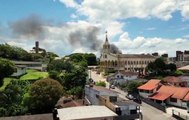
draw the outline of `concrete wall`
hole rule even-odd
[[[18,67],[16,68],[16,72],[14,72],[11,76],[15,77],[20,76],[26,73],[26,68]]]
[[[139,95],[145,98],[148,98],[148,96],[154,94],[152,93],[148,93],[139,91]]]
[[[170,99],[171,98],[167,99],[167,104],[176,106],[180,107],[187,108],[187,103],[182,101],[183,100],[177,99],[177,102],[171,102]]]

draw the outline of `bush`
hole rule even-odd
[[[106,87],[106,83],[103,81],[99,81],[98,83],[97,81],[95,85],[98,86]]]

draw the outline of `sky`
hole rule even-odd
[[[62,56],[78,52],[92,52],[100,56],[100,50],[105,39],[105,31],[108,31],[108,38],[110,43],[116,45],[124,54],[134,54],[158,52],[160,54],[168,53],[170,57],[176,56],[175,55],[176,50],[189,50],[189,0],[118,0],[63,0],[0,0],[0,44],[8,43],[8,44],[24,48],[25,50],[30,51],[34,45],[35,41],[39,41],[40,47],[44,48],[48,51],[57,53],[58,55]]]

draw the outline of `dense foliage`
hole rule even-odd
[[[87,68],[87,64],[85,60],[81,57],[77,56],[77,58],[66,59],[56,60],[51,61],[48,65],[48,69],[49,75],[50,77],[59,81],[64,87],[65,92],[68,94],[75,95],[73,96],[78,97],[80,98],[83,93],[84,87],[86,83],[87,71],[86,73]],[[80,60],[82,61],[79,61]]]
[[[27,81],[15,80],[11,80],[9,84],[6,86],[5,90],[0,92],[0,116],[8,116],[21,115],[26,113],[27,111],[27,107],[23,105],[23,97],[26,92],[27,94],[28,88],[28,87],[30,84],[31,83]]]
[[[7,44],[0,44],[0,57],[9,59],[14,60],[21,60],[28,61],[32,60],[32,58],[31,54],[30,54],[26,51],[23,49],[19,47],[11,46]]]
[[[0,59],[0,86],[4,85],[3,84],[3,79],[6,77],[11,76],[9,75],[13,74],[15,67],[14,69],[14,64],[8,60],[1,58]]]
[[[96,55],[95,55],[91,53],[87,54],[88,53],[83,54],[85,53],[75,53],[68,56],[69,57],[71,61],[76,62],[77,62],[77,63],[82,61],[86,61],[88,66],[95,65],[97,65],[97,60]]]
[[[153,62],[149,63],[147,67],[146,66],[146,70],[150,73],[151,76],[156,76],[160,75],[162,76],[169,75],[173,75],[175,73],[176,69],[176,65],[172,63],[168,64],[166,62],[163,58],[158,58]]]
[[[144,83],[140,81],[130,81],[126,83],[120,85],[121,88],[126,90],[128,93],[132,93],[133,94],[138,93],[138,92],[137,88]]]
[[[26,103],[24,104],[28,105],[30,113],[45,113],[52,112],[52,110],[59,99],[63,94],[63,88],[61,84],[55,80],[47,78],[48,79],[44,79],[36,81],[35,83],[31,85],[31,89],[29,91],[29,96],[28,101],[26,98]]]

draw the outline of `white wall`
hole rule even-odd
[[[186,102],[181,101],[183,100],[177,99],[177,102],[171,102],[170,99],[170,97],[167,101],[168,104],[176,106],[181,107],[187,108],[187,106]]]
[[[16,72],[14,72],[11,76],[15,77],[18,76],[22,75],[26,73],[26,68],[22,68],[18,67],[15,69],[17,69]]]
[[[145,98],[148,98],[148,96],[154,94],[152,93],[148,93],[139,91],[139,95]]]

